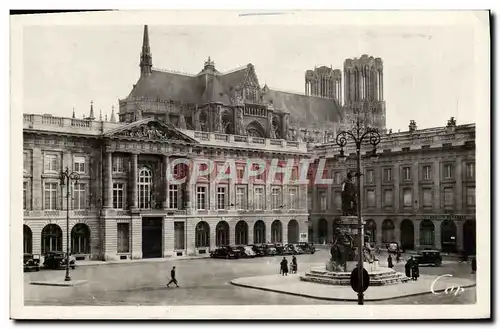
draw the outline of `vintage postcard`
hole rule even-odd
[[[18,319],[436,319],[490,318],[490,76],[489,11],[168,11],[164,10],[26,15],[11,17],[11,250],[11,318]]]

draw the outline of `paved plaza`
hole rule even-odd
[[[282,257],[266,257],[262,258],[232,260],[207,258],[184,260],[178,259],[130,262],[92,266],[78,266],[76,270],[71,271],[72,280],[86,280],[86,283],[70,287],[45,286],[29,284],[34,281],[45,281],[64,280],[65,271],[44,270],[24,274],[24,283],[25,305],[107,305],[111,306],[126,305],[260,305],[310,305],[356,303],[341,301],[316,299],[236,286],[230,282],[250,277],[270,276],[274,282],[297,280],[299,276],[284,278],[279,275],[279,263]],[[427,294],[379,301],[367,302],[374,304],[461,304],[474,303],[476,299],[476,289],[472,286],[457,296],[444,294],[438,295]],[[420,271],[422,277],[452,274],[455,278],[470,281],[476,278],[471,273],[469,265],[446,258],[442,267],[422,267]],[[315,255],[298,255],[299,272],[303,272],[312,267],[322,266],[329,255],[327,250],[319,250]],[[175,264],[177,271],[177,276],[180,287],[166,287],[171,269]],[[397,264],[395,270],[404,271],[403,263]],[[346,294],[356,297],[354,292],[346,290]],[[374,286],[367,289],[367,295]],[[386,259],[383,254],[380,259]]]

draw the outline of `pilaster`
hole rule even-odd
[[[165,216],[164,218],[163,216],[163,257],[173,256],[174,244],[174,222],[173,218],[169,218]]]
[[[141,218],[138,214],[134,214],[132,215],[131,224],[131,233],[132,241],[131,245],[132,257],[134,259],[141,259],[142,257],[142,216]]]
[[[418,220],[418,219],[413,221],[414,227],[414,246],[415,250],[418,250],[420,247],[420,225],[422,220]]]
[[[434,246],[437,250],[441,250],[441,221],[437,220],[435,220],[433,221],[434,227]]]
[[[112,186],[113,182],[112,177],[112,152],[106,151],[105,156],[105,164],[104,166],[105,174],[103,175],[105,179],[104,187],[105,191],[104,198],[104,208],[112,208],[113,198],[113,190]]]
[[[464,248],[464,243],[463,228],[464,222],[461,220],[456,220],[458,221],[454,221],[457,230],[456,235],[456,236],[457,242],[456,240],[457,251],[463,250]]]
[[[400,175],[401,177],[400,168],[400,164],[397,162],[395,162],[392,175],[393,175],[394,186],[393,193],[393,198],[394,210],[397,214],[399,212],[400,204]]]
[[[435,159],[433,162],[433,169],[434,187],[433,189],[434,191],[433,208],[437,210],[442,208],[440,196],[441,195],[440,184],[440,178],[441,164],[440,159]]]
[[[412,166],[412,177],[413,183],[412,204],[414,211],[418,211],[421,206],[420,201],[421,199],[419,195],[419,183],[420,179],[419,174],[419,165],[418,161],[415,161]]]
[[[455,208],[457,212],[458,212],[462,211],[463,207],[463,192],[462,194],[463,186],[462,182],[463,172],[463,164],[462,157],[458,155],[455,161],[455,182],[456,180],[455,187],[454,195],[455,201]]]
[[[137,178],[138,172],[137,174],[138,168],[137,170],[138,164],[138,154],[136,153],[132,153],[131,156],[131,177],[129,183],[129,185],[131,189],[131,199],[129,203],[132,210],[133,209],[137,209],[138,207],[137,186]]]
[[[164,193],[163,208],[164,210],[169,209],[169,161],[169,157],[166,155],[163,156],[164,186]],[[165,224],[165,220],[164,218],[164,222]]]
[[[42,183],[42,174],[44,166],[43,161],[43,155],[41,149],[38,147],[34,147],[32,153],[33,159],[32,172],[33,176],[32,185],[32,202],[33,210],[42,210],[42,206],[43,198],[42,192],[43,188]]]

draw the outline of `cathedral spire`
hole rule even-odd
[[[89,120],[93,120],[95,119],[94,115],[93,102],[94,101],[91,101],[90,110],[89,116],[88,118]]]
[[[110,117],[110,122],[114,123],[116,122],[115,117],[114,110],[114,106],[112,106],[112,111]]]
[[[144,27],[143,41],[142,50],[140,58],[140,62],[141,76],[142,77],[150,75],[152,71],[152,56],[150,51],[149,38],[148,27],[146,24]]]

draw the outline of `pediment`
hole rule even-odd
[[[146,119],[144,120],[138,121],[111,131],[106,134],[109,137],[126,137],[147,140],[168,142],[169,141],[185,142],[192,143],[197,143],[197,141],[178,130],[172,125],[168,124],[152,119]]]

